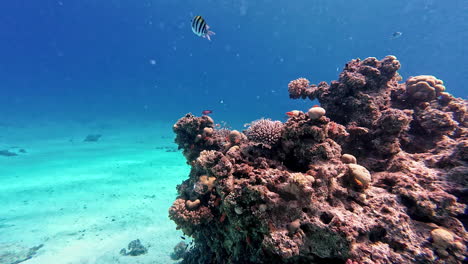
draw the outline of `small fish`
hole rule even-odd
[[[391,37],[391,39],[395,39],[401,37],[401,36],[403,33],[398,31],[396,32],[394,32]]]
[[[202,115],[208,115],[214,112],[211,110],[203,110],[202,113]]]
[[[291,110],[293,111],[286,112],[286,115],[289,117],[298,116],[300,113],[300,111],[296,110]]]
[[[211,40],[210,36],[215,35],[215,33],[209,30],[209,27],[204,19],[200,16],[195,16],[192,20],[191,26],[192,30],[196,35],[201,37],[206,38],[209,40]]]
[[[183,236],[179,237],[184,240],[187,239]]]

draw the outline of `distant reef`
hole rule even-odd
[[[304,263],[382,264],[389,263],[463,263],[467,257],[466,244],[468,239],[466,207],[468,199],[468,158],[467,101],[453,96],[446,92],[443,82],[433,76],[415,76],[403,82],[399,74],[400,62],[392,55],[380,60],[375,58],[355,59],[346,64],[337,81],[310,84],[306,78],[300,78],[290,82],[288,88],[291,99],[316,99],[321,103],[306,112],[296,110],[286,113],[289,117],[285,123],[264,118],[253,122],[244,132],[217,128],[211,117],[188,114],[174,124],[175,140],[191,167],[190,176],[177,187],[178,196],[169,211],[169,216],[185,234],[192,237],[194,242],[183,255],[182,263]]]

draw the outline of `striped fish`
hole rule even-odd
[[[200,36],[209,40],[211,40],[210,36],[213,35],[215,35],[215,33],[209,30],[209,26],[207,25],[205,20],[200,16],[196,16],[192,19],[191,28],[192,26],[192,31],[198,36]]]

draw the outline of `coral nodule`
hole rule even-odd
[[[380,60],[373,58],[351,60],[345,67],[337,81],[315,85],[303,78],[291,82],[288,88],[292,99],[319,99],[320,107],[312,107],[307,113],[295,111],[285,123],[264,119],[253,122],[245,132],[217,129],[212,119],[207,116],[197,117],[189,113],[175,124],[176,141],[191,167],[190,176],[177,187],[178,197],[169,211],[170,217],[185,234],[193,238],[194,243],[183,255],[182,263],[322,263],[366,264],[403,263],[463,263],[467,257],[466,244],[468,240],[466,210],[468,182],[468,154],[467,101],[453,96],[446,92],[442,82],[431,76],[416,76],[402,82],[398,72],[400,63],[393,55]]]

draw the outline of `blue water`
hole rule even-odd
[[[403,63],[400,72],[404,79],[412,75],[431,74],[445,81],[449,93],[466,98],[468,78],[468,55],[466,45],[468,38],[468,3],[464,0],[439,1],[431,0],[402,1],[325,0],[265,0],[251,1],[243,0],[151,1],[109,0],[105,1],[87,0],[51,0],[35,1],[18,0],[0,2],[0,119],[6,120],[47,118],[55,120],[66,119],[104,119],[108,117],[137,120],[163,120],[172,122],[187,112],[199,113],[206,109],[214,110],[213,116],[218,122],[222,120],[235,127],[260,117],[283,118],[285,112],[296,108],[305,109],[312,103],[289,100],[286,87],[290,80],[305,76],[314,83],[336,79],[344,64],[351,59],[373,56],[379,58],[393,54]],[[193,34],[190,28],[190,19],[195,15],[202,15],[216,34],[211,42]],[[404,33],[398,39],[391,39],[392,34],[397,31]]]
[[[424,74],[433,75],[444,81],[448,92],[463,98],[468,98],[468,1],[404,0],[382,1],[356,0],[47,0],[2,0],[0,4],[0,150],[13,151],[18,156],[0,155],[0,263],[17,263],[27,251],[35,255],[24,264],[126,264],[173,263],[169,256],[182,234],[168,218],[167,210],[176,198],[176,186],[188,177],[190,169],[173,141],[172,125],[188,112],[200,115],[203,110],[211,110],[215,122],[241,130],[244,124],[263,117],[283,120],[287,111],[308,109],[314,102],[289,99],[287,85],[293,78],[306,77],[313,83],[336,80],[344,65],[351,59],[395,55],[403,65],[399,72],[403,78]],[[211,41],[194,35],[189,24],[195,15],[202,15],[216,34]],[[150,247],[148,254],[136,260],[118,253],[134,238]],[[88,134],[103,134],[99,142],[82,142]],[[399,38],[392,38],[394,32],[403,32]]]

